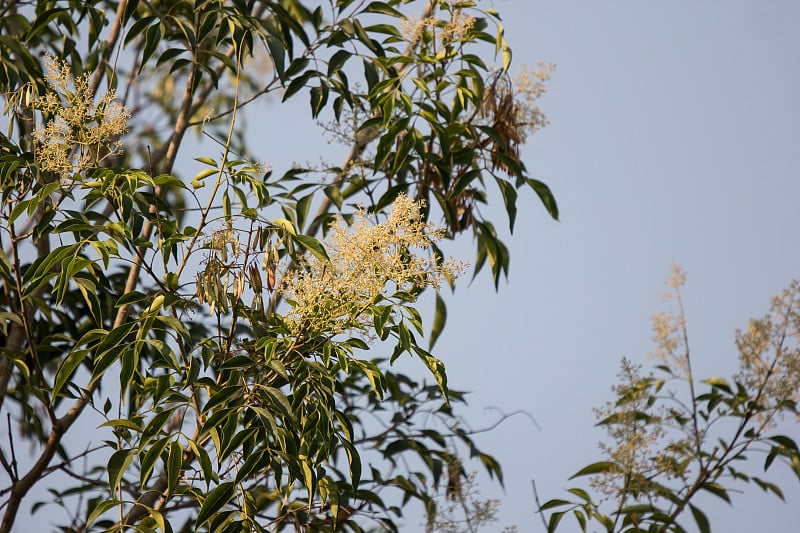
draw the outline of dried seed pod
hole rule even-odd
[[[251,264],[248,270],[249,276],[249,280],[250,286],[256,294],[260,294],[263,288],[261,276],[259,271],[255,264]]]

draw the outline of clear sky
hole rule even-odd
[[[485,406],[528,410],[542,427],[538,431],[526,417],[515,418],[479,441],[501,459],[507,478],[501,524],[516,523],[521,531],[543,531],[533,514],[531,479],[535,479],[542,498],[562,497],[575,470],[600,458],[591,408],[609,400],[621,356],[645,363],[651,349],[650,316],[665,305],[657,295],[672,264],[677,261],[689,272],[684,294],[696,375],[732,375],[737,365],[733,332],[768,311],[769,299],[800,274],[800,251],[796,235],[800,225],[800,106],[796,100],[800,94],[800,2],[640,1],[597,2],[508,0],[493,2],[504,18],[516,65],[550,61],[558,66],[542,105],[552,124],[532,138],[522,157],[532,176],[547,182],[555,192],[562,214],[560,223],[551,222],[530,193],[520,213],[511,245],[510,282],[495,294],[487,275],[450,298],[448,327],[437,349],[447,364],[451,386],[474,391],[471,400],[472,419],[492,420]],[[734,497],[734,507],[707,499],[714,531],[796,531],[800,518],[800,484],[783,475],[786,505],[754,488]],[[796,439],[797,425],[785,428]]]

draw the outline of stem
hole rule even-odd
[[[52,407],[52,402],[47,391],[48,385],[45,379],[38,353],[37,344],[35,340],[31,325],[31,321],[34,313],[35,312],[26,305],[26,299],[24,298],[21,284],[23,279],[20,267],[20,260],[18,252],[18,240],[16,236],[14,224],[11,224],[9,228],[11,239],[12,259],[17,291],[20,303],[20,314],[23,324],[23,328],[31,356],[36,374],[40,382],[40,389],[51,423],[55,425],[56,417]]]
[[[122,21],[127,4],[127,0],[120,0],[113,22],[110,29],[108,38],[105,44],[105,51],[96,69],[90,85],[91,93],[95,95],[104,76],[111,54],[115,47],[123,26]]]

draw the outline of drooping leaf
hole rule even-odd
[[[221,509],[230,501],[234,494],[235,490],[235,484],[231,480],[220,484],[216,487],[205,497],[203,501],[195,522],[195,527],[199,528],[211,519],[213,515]]]
[[[605,461],[599,461],[591,464],[583,468],[569,478],[572,479],[579,477],[604,473],[611,471],[614,467],[613,463]]]

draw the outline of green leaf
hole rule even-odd
[[[383,400],[385,387],[384,376],[376,364],[368,361],[354,360],[354,362],[362,371],[367,378],[373,390],[379,399]]]
[[[183,446],[177,441],[170,442],[168,458],[166,465],[166,470],[168,482],[168,493],[173,494],[182,470],[183,452]]]
[[[559,212],[556,201],[549,187],[543,182],[530,178],[526,178],[526,182],[536,193],[540,199],[550,215],[555,220],[559,220]]]
[[[136,291],[132,291],[123,295],[119,298],[115,304],[115,308],[121,307],[125,305],[129,305],[138,302],[143,301],[149,298],[149,295]]]
[[[503,71],[507,71],[510,66],[512,59],[512,53],[511,48],[506,45],[504,45],[502,50],[503,54]]]
[[[235,490],[235,486],[234,482],[229,481],[222,483],[209,493],[203,502],[197,517],[195,526],[198,528],[207,522],[215,513],[221,509],[230,501],[234,494]]]
[[[108,477],[111,494],[116,495],[118,486],[122,479],[133,458],[133,449],[124,449],[115,452],[109,459],[107,466]]]
[[[305,486],[308,492],[308,500],[312,501],[314,493],[316,492],[316,476],[311,464],[306,460],[301,460],[300,463],[302,469]]]
[[[14,206],[8,219],[8,223],[9,225],[13,224],[16,219],[32,205],[34,199],[28,199],[19,201],[16,206]]]
[[[286,416],[291,416],[292,412],[291,404],[289,402],[287,398],[280,390],[273,387],[263,386],[263,391],[273,399],[272,406],[277,407],[282,414]]]
[[[223,208],[223,215],[229,228],[232,223],[231,201],[227,189],[223,194],[222,206]]]
[[[194,454],[198,459],[204,480],[206,481],[206,487],[208,488],[211,482],[217,480],[217,475],[213,468],[211,460],[209,455],[205,448],[197,443],[193,440],[189,440],[190,447]]]
[[[700,532],[701,533],[711,533],[710,524],[706,516],[700,509],[693,505],[689,504],[690,509],[694,517],[696,523]]]
[[[312,200],[313,200],[314,194],[312,193],[298,200],[296,204],[297,227],[302,231],[305,224]]]
[[[68,381],[76,369],[92,350],[86,349],[81,349],[79,350],[75,350],[66,357],[62,362],[57,371],[52,392],[52,402],[54,403],[61,390]]]
[[[142,53],[139,71],[140,74],[156,50],[163,37],[163,31],[160,23],[150,26],[145,32],[144,47]]]
[[[581,527],[581,531],[586,532],[587,528],[587,522],[586,517],[582,511],[578,509],[573,510],[573,514]]]
[[[719,377],[712,377],[705,380],[703,382],[711,386],[722,390],[732,395],[732,390],[728,381],[723,378]]]
[[[16,313],[8,312],[4,311],[0,313],[0,327],[3,335],[6,336],[8,335],[8,322],[13,322],[19,326],[23,326],[23,322],[20,316]]]
[[[397,325],[397,331],[399,339],[399,345],[406,351],[410,350],[411,344],[411,334],[406,325],[404,321],[400,321]]]
[[[538,512],[546,511],[553,508],[568,505],[572,505],[571,501],[560,499],[553,499],[544,503],[538,510]]]
[[[157,17],[153,16],[149,16],[147,17],[143,17],[135,22],[131,26],[126,33],[124,42],[126,46],[127,45],[149,26],[152,22],[157,21]]]
[[[449,402],[449,390],[447,384],[447,378],[445,368],[443,362],[419,347],[414,346],[414,351],[422,360],[425,365],[433,375],[436,380],[440,390],[446,401]]]
[[[39,13],[36,17],[33,24],[29,28],[27,33],[28,39],[39,34],[42,30],[48,26],[60,16],[65,15],[69,13],[65,8],[51,8]]]
[[[782,447],[792,451],[798,454],[798,447],[795,441],[789,437],[782,435],[776,435],[769,437],[769,439]]]
[[[293,225],[290,221],[285,218],[278,218],[273,220],[273,224],[277,227],[283,229],[287,234],[295,236],[297,234]]]
[[[245,461],[237,468],[236,479],[236,483],[240,483],[246,480],[257,469],[263,468],[269,465],[269,454],[264,450],[247,455]],[[267,457],[265,460],[265,454]]]
[[[316,73],[313,71],[308,71],[299,76],[292,80],[289,85],[284,92],[282,99],[282,101],[285,101],[302,89],[306,87],[308,83],[311,78],[315,77]]]
[[[782,491],[775,483],[767,482],[757,477],[753,477],[752,481],[756,483],[760,488],[766,492],[771,492],[783,501],[785,501],[785,497]]]
[[[120,374],[120,390],[122,395],[126,394],[135,373],[139,365],[139,356],[140,350],[137,344],[137,349],[130,350],[123,354]]]
[[[362,12],[381,14],[391,16],[397,18],[403,18],[404,16],[402,13],[391,7],[389,3],[377,1],[372,1]]]
[[[347,440],[342,438],[340,441],[344,447],[347,455],[353,489],[357,490],[361,477],[361,469],[362,469],[360,456],[356,448]]]
[[[318,259],[327,264],[330,260],[322,244],[316,238],[306,235],[298,234],[294,237],[298,242]]]
[[[610,462],[602,461],[600,462],[592,463],[579,471],[569,478],[572,479],[579,477],[598,474],[607,472],[611,471],[614,467],[614,463]]]
[[[140,487],[143,491],[152,474],[157,460],[166,447],[169,442],[169,438],[166,437],[157,441],[146,451],[141,459],[140,478]]]
[[[583,489],[579,488],[571,488],[566,491],[571,493],[580,498],[586,502],[591,502],[591,498],[587,492]]]
[[[333,54],[328,63],[328,77],[332,77],[336,72],[340,70],[352,55],[350,51],[342,49]]]
[[[335,185],[330,185],[325,187],[324,191],[326,195],[337,208],[337,209],[341,209],[342,204],[344,199],[341,191],[339,187]]]
[[[168,419],[173,414],[175,407],[163,410],[154,415],[152,419],[146,425],[142,433],[142,440],[144,443],[148,442],[160,432]]]
[[[438,339],[445,326],[447,315],[447,310],[446,305],[439,292],[436,292],[436,308],[430,335],[429,350],[431,350]]]
[[[498,23],[497,26],[497,31],[495,39],[494,38],[495,44],[495,53],[494,51],[495,57],[499,53],[504,43],[504,29],[503,25]]]
[[[103,427],[121,428],[130,429],[137,432],[142,432],[142,428],[141,425],[131,420],[125,419],[112,419],[98,426],[98,428]]]
[[[195,175],[191,183],[193,188],[196,189],[202,188],[205,184],[203,180],[208,177],[219,173],[219,169],[204,169]]]
[[[509,227],[510,233],[513,233],[517,210],[516,204],[517,200],[517,193],[513,185],[507,181],[500,178],[495,178],[495,179],[500,190],[504,201],[509,221]]]
[[[214,167],[213,173],[217,172],[217,161],[212,158],[211,158],[203,156],[199,157],[195,157],[194,160],[203,163],[212,167]]]
[[[310,92],[311,102],[311,118],[317,118],[322,110],[328,102],[328,95],[330,91],[327,84],[324,83],[318,87],[312,87]]]
[[[114,499],[109,500],[100,501],[95,505],[86,521],[85,527],[88,531],[90,525],[107,512],[116,507],[122,505],[121,501]]]
[[[709,492],[715,495],[730,504],[731,502],[726,489],[718,483],[711,482],[707,482],[702,484],[700,488]]]
[[[554,512],[556,513],[551,514],[550,518],[548,522],[548,533],[551,533],[557,530],[557,528],[561,520],[567,511]]]

